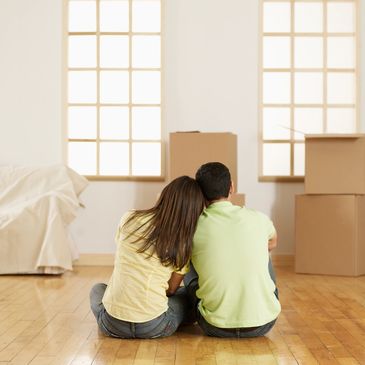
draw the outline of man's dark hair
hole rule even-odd
[[[196,180],[200,186],[205,197],[209,201],[217,200],[223,198],[227,198],[229,194],[231,183],[231,176],[228,168],[223,164],[219,162],[209,162],[201,166],[196,173]]]

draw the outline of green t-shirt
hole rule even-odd
[[[192,262],[199,276],[199,288],[196,295],[200,298],[199,309],[205,320],[216,327],[225,328],[254,327],[263,325],[277,318],[281,309],[280,304],[274,293],[276,287],[270,276],[268,269],[269,256],[268,247],[268,241],[275,233],[275,229],[270,219],[265,215],[259,212],[233,205],[228,201],[221,201],[211,205],[204,211],[199,220],[193,243]]]

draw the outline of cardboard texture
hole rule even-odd
[[[295,233],[296,257],[295,268],[297,273],[323,274],[334,275],[357,276],[365,274],[365,227],[363,223],[365,218],[365,196],[347,195],[296,195],[295,220]]]
[[[352,135],[307,135],[305,141],[305,194],[365,194],[365,134],[354,134]]]
[[[233,205],[237,205],[243,207],[245,204],[245,194],[233,193],[231,197],[231,201]]]
[[[232,133],[211,133],[189,132],[178,132],[174,133],[170,133],[170,163],[169,176],[170,180],[182,175],[187,175],[194,178],[197,170],[202,164],[209,162],[220,162],[226,165],[230,171],[232,180],[237,188],[237,136]]]

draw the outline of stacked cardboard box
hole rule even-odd
[[[296,272],[303,273],[356,276],[365,274],[365,134],[354,134],[352,135],[306,135],[305,194],[296,196],[295,240],[296,244]]]
[[[224,164],[229,168],[233,182],[235,187],[237,187],[237,136],[232,133],[211,133],[189,132],[176,132],[170,133],[169,174],[170,180],[182,175],[186,175],[194,177],[197,170],[202,164],[209,162],[220,162]],[[245,198],[243,194],[234,193],[232,197],[232,203],[238,205],[243,206],[245,202]]]

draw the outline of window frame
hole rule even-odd
[[[165,5],[164,0],[159,0],[160,4],[160,32],[132,32],[132,6],[133,0],[127,0],[129,4],[129,23],[128,32],[100,32],[100,9],[99,5],[102,0],[95,0],[96,4],[96,32],[70,32],[68,28],[69,8],[69,2],[73,0],[63,0],[62,7],[63,12],[62,53],[63,53],[62,62],[63,75],[62,82],[62,109],[61,113],[62,123],[62,160],[68,166],[68,148],[69,142],[86,142],[91,141],[96,143],[96,175],[82,175],[91,181],[166,181],[166,145],[164,139],[165,132],[164,113],[165,108],[164,101],[164,60],[163,56],[164,52],[164,21]],[[96,87],[97,99],[95,103],[70,103],[68,100],[68,72],[80,69],[68,66],[68,39],[70,35],[89,35],[96,36],[96,67],[90,68],[81,68],[85,71],[91,70],[96,72],[97,82]],[[129,142],[129,175],[104,175],[100,174],[100,142]],[[109,105],[114,107],[123,106],[128,108],[129,112],[129,138],[124,140],[118,139],[109,140],[100,138],[100,107]],[[100,65],[100,35],[120,35],[127,36],[129,41],[129,66],[124,68],[102,68]],[[71,106],[95,106],[97,110],[97,134],[96,139],[81,139],[69,138],[68,133],[68,108]],[[129,101],[125,104],[114,104],[102,103],[100,100],[100,73],[103,71],[127,71],[129,80]],[[156,140],[138,139],[132,139],[132,107],[149,107],[151,106],[160,108],[160,139]],[[132,175],[132,142],[153,143],[160,143],[160,175]],[[131,38],[136,35],[147,35],[151,36],[158,35],[160,38],[160,68],[141,68],[132,66],[132,43]],[[160,102],[156,104],[132,103],[132,76],[134,71],[148,71],[159,72],[160,78]]]
[[[352,108],[355,114],[355,131],[352,133],[359,133],[360,129],[360,15],[360,7],[359,0],[260,0],[259,19],[259,76],[258,74],[259,88],[258,119],[259,119],[258,144],[259,169],[258,182],[303,182],[305,176],[294,175],[294,146],[297,144],[305,144],[305,139],[301,140],[295,139],[294,113],[296,107],[311,107],[310,103],[301,105],[295,103],[294,96],[294,80],[296,72],[315,72],[323,75],[323,98],[322,103],[311,105],[323,111],[322,130],[327,129],[327,112],[328,106],[336,108],[337,107]],[[321,68],[296,68],[294,64],[294,43],[296,37],[309,37],[323,37],[323,64]],[[341,37],[350,36],[354,37],[355,54],[353,72],[345,68],[331,68],[327,67],[327,48],[328,38],[332,36]],[[329,72],[340,72],[344,73],[351,72],[354,74],[355,92],[354,104],[349,104],[327,103],[327,76]],[[290,175],[285,176],[271,175],[263,175],[264,159],[264,143],[281,143],[290,144]],[[315,33],[295,32],[294,27],[294,8],[296,3],[319,3],[323,4],[323,28],[322,32]],[[290,104],[265,104],[263,98],[264,87],[263,87],[264,72],[287,72],[290,76]],[[290,135],[289,139],[273,139],[275,140],[264,139],[264,128],[263,113],[265,107],[272,107],[273,105],[278,108],[282,107],[289,108],[290,112]],[[289,37],[290,45],[290,68],[264,68],[263,49],[264,37],[267,36]],[[336,33],[327,31],[327,5],[330,3],[350,3],[354,4],[355,10],[355,27],[353,33]],[[290,4],[290,32],[274,33],[276,32],[264,32],[264,3],[286,3]],[[327,134],[323,130],[322,134]]]

